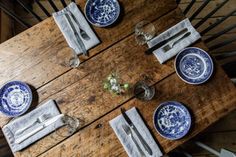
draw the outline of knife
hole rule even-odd
[[[147,143],[143,138],[140,133],[139,133],[137,129],[132,122],[128,116],[125,112],[126,111],[122,108],[121,107],[121,112],[125,120],[129,126],[134,132],[137,136],[139,140],[145,149],[148,153],[150,155],[152,155],[153,154],[151,149]]]
[[[80,48],[85,56],[88,56],[87,51],[84,44],[77,31],[76,30],[76,29],[73,23],[69,14],[67,13],[65,13],[65,15],[67,22],[68,22],[71,29],[78,43]]]
[[[161,47],[166,44],[170,41],[180,36],[188,31],[188,30],[189,29],[185,28],[183,29],[174,35],[158,43],[154,46],[150,48],[146,51],[145,52],[146,54],[150,54],[155,50]]]
[[[64,116],[64,114],[60,114],[52,118],[49,118],[51,119],[44,121],[46,122],[42,122],[44,123],[32,131],[27,134],[24,135],[16,139],[15,142],[16,144],[20,144],[21,143],[30,137],[43,129],[52,124],[62,117]]]

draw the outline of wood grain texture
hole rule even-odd
[[[52,18],[49,18],[44,21],[27,30],[4,43],[0,47],[0,55],[2,56],[0,60],[0,84],[13,79],[18,79],[27,82],[37,88],[41,86],[70,69],[56,63],[55,58],[56,54],[67,45],[62,35]],[[176,7],[174,0],[167,0],[169,1],[162,0],[157,3],[153,0],[145,1],[146,0],[132,1],[126,1],[119,1],[123,9],[123,13],[120,17],[120,19],[113,27],[105,28],[94,28],[102,43],[90,51],[90,57],[98,53],[108,47],[124,38],[133,32],[134,25],[142,19],[153,20],[168,12]],[[85,1],[80,1],[78,5],[84,8]],[[138,11],[142,8],[142,12]]]
[[[125,39],[81,65],[78,69],[74,69],[73,73],[69,72],[62,77],[55,80],[51,83],[43,87],[43,91],[39,89],[39,97],[43,97],[44,95],[48,95],[52,92],[59,91],[45,99],[54,99],[56,100],[61,111],[68,114],[83,120],[85,126],[87,125],[105,114],[121,104],[124,103],[133,97],[132,93],[128,93],[123,96],[112,96],[110,93],[103,90],[103,80],[113,71],[117,72],[123,81],[133,84],[139,80],[149,78],[149,83],[152,84],[166,77],[170,74],[174,72],[173,61],[171,61],[163,65],[159,64],[155,57],[151,55],[147,57],[144,53],[145,47],[137,46],[133,34]],[[33,145],[26,150],[18,154],[29,154],[36,155],[55,145],[63,139],[61,138],[56,138],[55,133],[39,141],[34,145]],[[178,9],[153,22],[156,25],[163,29],[175,24],[183,18]],[[58,89],[65,85],[71,85],[61,90]],[[177,14],[180,16],[173,16]]]
[[[227,77],[219,66],[216,66],[216,70],[214,75],[206,84],[197,86],[189,85],[180,80],[176,74],[174,74],[155,85],[158,93],[156,99],[148,102],[143,102],[133,99],[121,106],[127,109],[135,106],[139,109],[140,113],[156,139],[161,146],[164,152],[169,152],[177,146],[188,140],[203,130],[223,116],[227,114],[231,111],[236,108],[236,98],[234,97],[236,90],[233,84],[229,82]],[[40,156],[42,157],[59,156],[57,157],[70,156],[82,156],[86,157],[103,156],[126,156],[123,148],[112,129],[109,125],[108,121],[114,118],[120,114],[120,108],[117,109],[85,128],[81,130],[70,138]],[[194,125],[188,135],[181,140],[171,141],[163,138],[155,131],[152,120],[153,112],[160,103],[169,100],[176,100],[182,102],[189,108],[192,114]]]
[[[25,81],[37,89],[38,88],[59,76],[71,69],[64,66],[57,61],[55,56],[65,50],[67,46],[66,42],[63,37],[52,18],[49,18],[44,21],[23,32],[0,45],[0,85],[7,81],[15,79]],[[157,3],[153,0],[140,0],[135,2],[131,1],[125,1],[119,1],[123,9],[123,16],[122,14],[118,23],[112,27],[106,28],[94,28],[102,43],[90,51],[90,56],[91,58],[98,53],[123,39],[133,33],[134,25],[142,19],[153,20],[167,13],[177,7],[173,0],[162,0]],[[78,3],[83,9],[85,1],[79,1]],[[89,58],[81,58],[82,62]],[[84,68],[79,68],[82,73]],[[142,8],[142,12],[138,11]]]

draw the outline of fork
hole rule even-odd
[[[81,25],[79,23],[76,18],[72,13],[70,10],[69,12],[74,22],[78,25],[80,32],[81,37],[86,40],[89,40],[90,38],[86,32],[85,33],[84,29],[82,29]]]
[[[127,136],[129,136],[130,137],[137,148],[138,152],[140,153],[141,157],[146,157],[143,151],[140,147],[137,141],[134,137],[130,128],[126,125],[122,125],[122,127]]]
[[[26,130],[30,128],[36,124],[38,123],[42,123],[43,122],[51,117],[51,114],[44,114],[40,116],[39,116],[35,121],[28,125],[20,129],[15,132],[15,135],[18,135],[22,133]]]
[[[188,32],[185,34],[180,38],[171,44],[169,44],[163,47],[163,50],[166,52],[173,48],[173,47],[185,38],[189,36],[191,33],[192,32]]]

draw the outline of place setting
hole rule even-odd
[[[200,48],[196,47],[187,47],[193,44],[201,38],[200,34],[194,28],[189,20],[190,19],[185,19],[168,29],[162,33],[156,36],[156,31],[155,27],[151,22],[147,21],[142,21],[136,24],[135,29],[135,38],[138,44],[141,45],[147,44],[148,48],[145,52],[146,56],[147,55],[155,54],[154,55],[161,64],[163,64],[169,60],[176,56],[174,65],[177,75],[186,83],[194,85],[198,85],[204,83],[212,76],[214,69],[214,64],[212,59],[210,55],[205,51]]]
[[[50,38],[55,38],[40,43],[39,50],[33,53],[40,52],[46,53],[40,58],[35,57],[28,52],[35,50],[31,47],[26,47],[24,54],[21,46],[17,51],[22,52],[19,56],[21,65],[16,75],[10,73],[9,80],[0,87],[0,111],[4,117],[9,119],[8,123],[2,122],[2,132],[14,154],[26,156],[28,152],[33,152],[33,156],[61,156],[118,156],[126,152],[129,157],[160,157],[164,156],[189,138],[195,135],[220,118],[215,112],[227,112],[217,102],[226,103],[232,93],[225,95],[224,90],[232,91],[230,84],[220,90],[218,95],[225,97],[222,101],[214,95],[209,94],[214,86],[217,90],[225,80],[219,81],[217,77],[222,78],[226,75],[220,73],[213,59],[206,50],[194,46],[196,42],[201,42],[201,35],[191,23],[191,19],[181,17],[174,19],[177,12],[176,6],[168,2],[164,5],[165,1],[155,2],[138,1],[137,2],[113,0],[88,0],[83,2],[68,1],[68,5],[62,1],[57,2],[64,8],[54,9],[49,25],[43,25],[47,30]],[[37,41],[43,36],[38,33],[43,28],[39,26],[31,30],[30,36]],[[26,61],[31,57],[37,61],[29,67]],[[204,125],[203,121],[199,115],[203,115],[210,124]],[[205,115],[205,109],[215,108],[210,114]],[[195,91],[194,98],[199,99],[192,102],[188,100]],[[170,25],[167,29],[159,33],[156,24],[163,29]],[[113,29],[120,20],[125,19],[117,29]],[[34,97],[33,92],[39,92],[39,101]],[[24,78],[23,81],[15,80],[11,78]],[[5,62],[10,65],[4,58],[0,63]],[[40,38],[32,37],[36,33]],[[200,89],[204,83],[204,92]],[[32,150],[41,146],[40,150]],[[21,41],[14,40],[18,45]],[[200,128],[192,127],[199,124]],[[165,20],[172,20],[166,24]],[[140,13],[143,7],[144,13]],[[6,45],[2,49],[8,49]],[[55,32],[48,31],[56,29]],[[124,18],[119,17],[124,14]],[[14,62],[13,67],[17,67]],[[211,79],[214,74],[215,79]],[[47,143],[44,147],[43,143]]]
[[[99,38],[94,31],[90,25],[90,24],[99,27],[107,27],[112,25],[116,22],[119,17],[120,13],[120,6],[118,0],[87,0],[84,9],[84,15],[80,10],[77,5],[72,1],[68,6],[61,10],[57,12],[53,13],[53,17],[56,23],[63,35],[65,39],[68,44],[64,51],[58,51],[56,57],[59,63],[68,67],[77,68],[80,64],[79,54],[84,56],[89,57],[89,49],[94,47],[101,43]]]
[[[23,149],[42,138],[52,132],[56,132],[58,136],[66,137],[70,136],[79,129],[81,125],[81,121],[77,118],[61,113],[57,106],[56,102],[53,100],[49,100],[41,104],[37,107],[29,112],[28,110],[32,104],[33,99],[32,91],[30,87],[27,83],[20,81],[11,81],[4,84],[0,89],[0,112],[11,119],[7,124],[3,126],[2,130],[5,137],[13,153],[19,151]]]

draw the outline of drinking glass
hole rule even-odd
[[[70,116],[68,115],[64,115],[61,120],[62,120],[62,121],[64,125],[64,126],[60,128],[55,130],[56,134],[62,137],[67,137],[73,134],[74,133],[80,128],[81,124],[81,120],[75,117]]]
[[[136,24],[135,29],[135,37],[136,41],[139,45],[143,45],[153,38],[155,36],[156,32],[155,26],[150,22],[146,20],[143,20]]]
[[[80,62],[79,58],[76,53],[74,49],[69,47],[64,47],[64,48],[57,52],[56,59],[56,60],[59,64],[64,66],[69,67],[75,68],[79,66]]]
[[[151,86],[152,87],[147,86],[149,85],[143,81],[141,81],[137,82],[134,86],[134,94],[137,99],[145,101],[151,100],[153,98],[155,94],[155,87]]]

